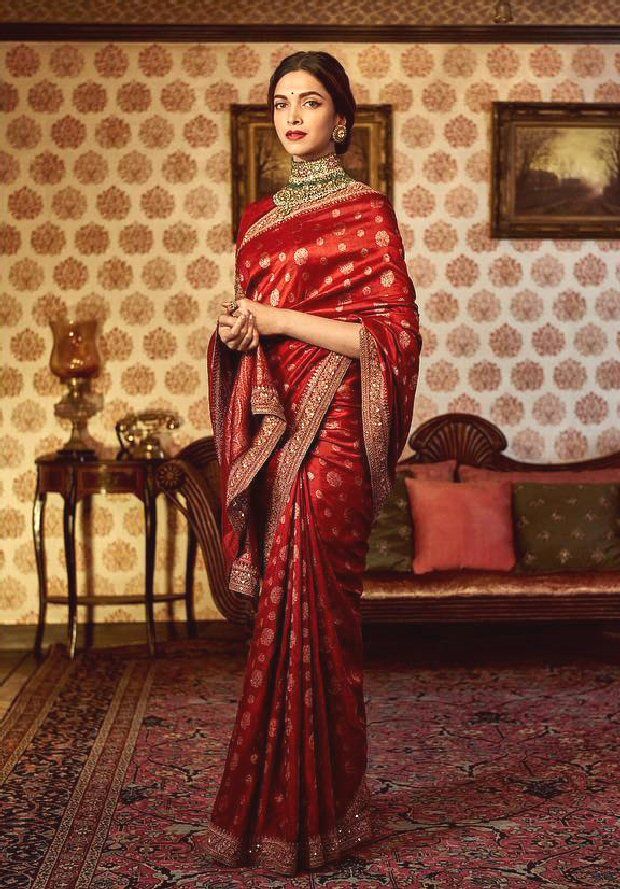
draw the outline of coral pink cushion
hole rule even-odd
[[[409,462],[403,461],[396,465],[396,472],[413,476],[413,477],[422,479],[443,481],[450,482],[454,481],[457,462],[455,458],[446,460],[424,463]]]
[[[512,494],[512,483],[483,482],[464,485],[453,482],[429,481],[405,477],[412,515],[414,531],[414,546],[413,571],[419,574],[437,570],[469,568],[504,571],[510,571],[515,565],[511,498]]]
[[[587,470],[572,470],[568,469],[555,471],[536,470],[518,471],[499,471],[463,464],[458,467],[458,477],[461,482],[479,482],[483,481],[496,482],[503,482],[508,481],[517,483],[524,482],[561,483],[620,483],[620,468],[615,467]]]

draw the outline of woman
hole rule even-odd
[[[395,468],[411,424],[420,345],[414,287],[406,271],[402,242],[394,212],[386,196],[346,175],[339,158],[349,145],[356,106],[343,66],[326,52],[298,52],[281,61],[271,78],[268,97],[278,138],[291,156],[290,180],[284,188],[247,206],[237,239],[235,300],[221,316],[208,347],[210,409],[222,480],[222,536],[230,588],[249,598],[256,611],[242,694],[219,790],[208,827],[196,840],[200,848],[227,865],[254,865],[289,875],[339,859],[350,848],[373,837],[370,800],[365,778],[367,757],[359,600],[371,524],[392,486]]]

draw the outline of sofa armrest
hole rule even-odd
[[[220,528],[219,471],[212,435],[187,445],[175,458],[164,460],[158,467],[155,474],[156,484],[169,501],[186,517],[188,524],[188,533],[195,535],[203,556],[213,598],[218,609],[226,619],[234,623],[249,624],[253,621],[254,613],[248,600],[229,590],[227,583]]]

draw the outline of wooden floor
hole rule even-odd
[[[35,633],[34,626],[0,626],[0,720],[4,715],[39,663],[32,652]],[[100,624],[94,626],[88,640],[83,627],[79,627],[77,641],[78,650],[86,644],[100,648],[131,644],[144,647],[146,638],[146,625],[141,623],[125,624]],[[243,639],[244,634],[241,629],[224,621],[207,621],[198,624],[199,636],[206,639],[213,638]],[[185,627],[177,625],[157,624],[157,640],[186,638]],[[44,650],[49,644],[66,641],[66,626],[57,624],[46,627]]]
[[[36,666],[36,660],[30,652],[9,651],[0,653],[0,719],[2,718]]]
[[[588,622],[525,622],[517,624],[482,624],[364,625],[364,650],[367,661],[379,660],[386,651],[393,653],[396,647],[402,654],[408,666],[443,667],[453,663],[466,664],[472,667],[503,664],[550,663],[620,663],[620,623]],[[32,649],[34,638],[34,626],[0,626],[0,719],[5,714],[37,665]],[[144,623],[94,625],[90,639],[85,638],[83,626],[78,630],[78,651],[86,643],[97,648],[131,645],[144,649],[146,636]],[[238,641],[240,645],[247,644],[248,634],[244,628],[220,620],[198,623],[198,638]],[[157,624],[157,641],[185,639],[185,625]],[[63,625],[50,625],[46,630],[45,645],[65,641],[66,631]]]

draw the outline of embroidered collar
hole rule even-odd
[[[273,199],[279,211],[279,215],[286,216],[294,209],[299,206],[323,197],[335,191],[340,190],[356,180],[349,176],[344,169],[339,156],[334,152],[313,160],[296,160],[291,157],[291,168],[288,184],[273,195]]]

